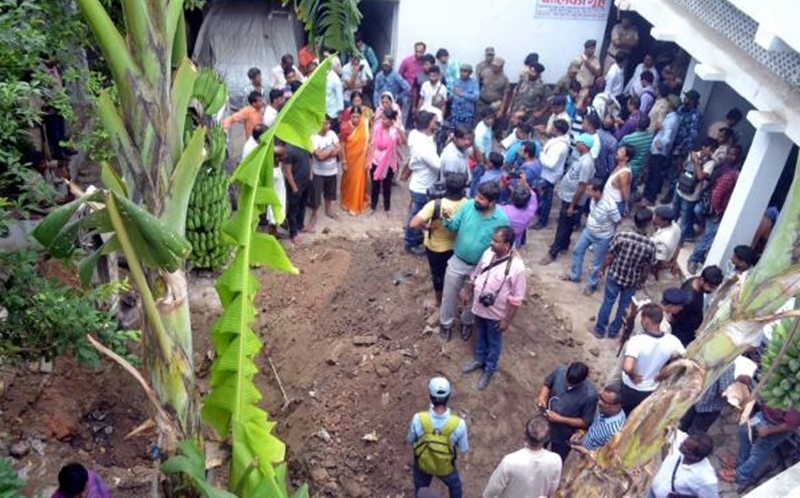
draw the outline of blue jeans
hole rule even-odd
[[[448,488],[450,498],[462,498],[462,486],[459,474],[457,468],[450,474],[439,478]],[[432,476],[422,471],[415,463],[413,467],[413,475],[414,479],[415,495],[420,488],[429,487],[432,481]]]
[[[470,198],[475,198],[477,191],[479,182],[484,172],[484,166],[481,164],[475,164],[472,171],[472,180],[469,187],[468,196]]]
[[[681,239],[682,241],[694,239],[694,211],[697,201],[689,201],[679,196],[677,190],[676,191],[673,198],[673,214],[675,218],[680,217],[681,223]]]
[[[705,261],[706,256],[712,245],[715,237],[719,228],[720,222],[707,218],[705,226],[705,230],[700,241],[696,245],[689,259],[689,262],[701,264]]]
[[[543,179],[540,195],[538,197],[538,219],[539,217],[538,226],[546,227],[548,223],[553,199],[554,185]]]
[[[420,230],[415,230],[410,228],[410,223],[412,219],[428,202],[427,194],[410,191],[410,204],[404,239],[406,249],[421,245],[424,239],[423,232]]]
[[[768,459],[771,452],[784,441],[790,437],[793,433],[776,434],[764,437],[759,437],[754,434],[754,439],[751,444],[748,434],[749,429],[747,425],[739,427],[739,450],[736,462],[736,479],[737,483],[742,485],[751,484],[755,473],[764,462]],[[754,418],[759,421],[761,425],[768,424],[764,418],[762,413],[757,413]],[[755,433],[755,426],[753,430]]]
[[[613,276],[609,274],[606,279],[604,298],[597,316],[596,329],[597,335],[604,336],[608,331],[608,338],[616,337],[622,326],[623,319],[635,293],[636,287],[623,287],[614,280]],[[612,309],[619,296],[619,301],[615,318],[609,327],[609,321]]]
[[[502,333],[499,328],[499,321],[484,318],[474,314],[475,325],[478,335],[475,353],[475,359],[483,365],[486,373],[494,373],[498,368],[499,359],[502,348]]]
[[[576,244],[572,257],[572,262],[570,274],[570,279],[576,282],[580,281],[582,273],[585,253],[590,245],[594,246],[592,265],[587,284],[593,289],[597,288],[599,270],[606,256],[610,244],[611,238],[601,238],[594,235],[586,228],[584,228]]]

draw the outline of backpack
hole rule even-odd
[[[678,190],[683,193],[689,195],[693,194],[699,182],[699,180],[695,174],[694,165],[689,158],[684,164],[684,165],[680,175],[678,178],[677,185]]]
[[[461,419],[451,414],[440,431],[434,429],[430,413],[426,411],[419,413],[419,419],[424,434],[414,443],[414,450],[415,460],[420,470],[427,474],[442,477],[451,474],[455,469],[456,452],[455,447],[450,445],[450,437],[459,424]]]

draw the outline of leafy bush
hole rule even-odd
[[[93,334],[110,348],[131,359],[127,351],[128,340],[138,339],[138,332],[117,331],[116,322],[110,313],[103,310],[113,294],[120,290],[120,284],[112,284],[86,290],[64,286],[37,273],[37,254],[31,250],[11,253],[0,252],[0,306],[5,307],[9,315],[0,324],[0,355],[8,359],[21,361],[34,360],[43,357],[48,360],[67,354],[73,355],[82,363],[94,368],[99,364],[99,353],[87,342],[86,335]]]
[[[23,496],[21,490],[25,483],[14,470],[11,461],[6,458],[0,458],[0,498],[16,498],[20,496]]]

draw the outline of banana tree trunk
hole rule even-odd
[[[646,496],[653,474],[653,461],[664,445],[669,432],[677,426],[681,418],[702,394],[760,333],[765,323],[778,318],[775,313],[788,299],[800,292],[800,214],[800,162],[790,194],[760,262],[743,280],[725,284],[709,311],[697,339],[689,346],[686,359],[675,362],[669,366],[669,376],[628,418],[626,425],[606,446],[592,456],[573,460],[575,464],[566,470],[563,487],[557,496],[589,498],[614,496],[631,498]]]

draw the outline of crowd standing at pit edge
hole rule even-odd
[[[608,53],[601,64],[595,39],[584,42],[555,86],[541,80],[546,68],[536,52],[526,55],[520,72],[511,74],[491,46],[478,64],[460,63],[444,47],[432,54],[422,41],[397,65],[390,54],[380,59],[357,32],[355,53],[340,54],[326,80],[326,115],[321,130],[311,137],[313,154],[276,139],[274,184],[288,216],[281,228],[269,212],[263,221],[272,233],[285,234],[296,245],[304,234],[314,232],[321,206],[327,218],[339,219],[334,203],[351,216],[381,211],[392,218],[392,189],[407,181],[411,199],[405,215],[405,251],[428,260],[442,341],[450,341],[455,330],[464,341],[476,334],[473,357],[462,366],[464,375],[479,371],[477,390],[487,390],[500,363],[504,340],[526,293],[526,264],[519,251],[531,231],[548,227],[554,207],[556,228],[552,243],[538,263],[546,266],[561,257],[571,258],[568,272],[559,277],[566,285],[582,283],[587,249],[593,251],[583,294],[604,293],[591,333],[599,338],[618,339],[622,359],[601,387],[589,381],[589,367],[579,361],[560,366],[544,378],[527,424],[520,428],[526,446],[502,458],[486,485],[482,498],[554,497],[566,458],[589,458],[623,429],[627,417],[669,375],[668,364],[682,357],[703,322],[709,298],[725,280],[747,272],[756,262],[778,214],[778,206],[769,207],[752,245],[737,246],[726,268],[703,266],[746,156],[735,131],[744,114],[733,107],[722,122],[706,123],[698,108],[701,95],[693,89],[681,95],[679,67],[657,67],[653,53],[631,62],[630,55],[639,42],[637,29],[625,15],[612,29]],[[715,471],[708,458],[715,449],[707,432],[731,398],[746,396],[758,373],[759,355],[772,334],[766,326],[762,338],[751,345],[684,416],[647,496],[717,498],[719,479],[750,487],[769,453],[800,427],[800,412],[759,404],[749,424],[741,427],[739,454],[721,456],[723,468]],[[435,476],[446,484],[450,498],[463,496],[456,456],[469,450],[467,424],[447,407],[453,391],[449,380],[438,376],[428,382],[429,408],[413,415],[407,437],[414,454],[413,481],[417,498],[440,496],[429,486]],[[259,67],[248,71],[247,105],[222,120],[224,129],[241,122],[247,139],[241,154],[244,159],[319,62],[308,45],[297,56],[285,54],[264,80]],[[682,244],[695,243],[689,262],[690,277],[679,287],[665,289],[659,302],[632,302],[637,289],[663,272],[677,273],[676,257]],[[97,476],[76,463],[61,470],[58,498],[111,496]],[[619,228],[625,218],[633,221],[631,229]],[[634,63],[633,77],[625,81],[626,70]]]

